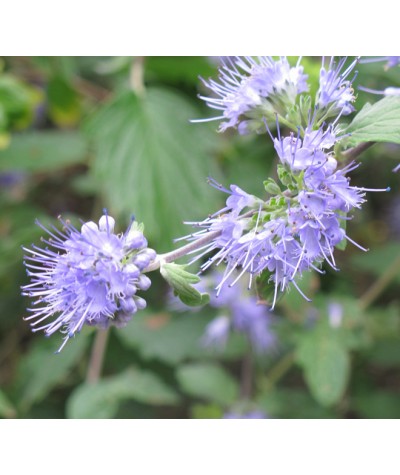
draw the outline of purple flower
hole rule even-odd
[[[240,133],[246,133],[253,121],[256,129],[262,127],[262,118],[266,115],[273,117],[276,111],[286,113],[286,109],[294,104],[298,94],[308,90],[307,75],[303,75],[303,67],[298,64],[292,68],[285,56],[275,61],[272,57],[264,56],[254,58],[250,56],[245,57],[227,57],[223,59],[219,72],[219,82],[212,80],[207,81],[203,80],[204,85],[214,93],[214,97],[199,96],[206,102],[209,107],[222,111],[221,115],[208,120],[225,120],[221,124],[219,130],[223,132],[230,127],[238,127]]]
[[[227,342],[230,332],[230,327],[231,325],[230,318],[226,316],[218,316],[209,323],[206,327],[204,334],[201,339],[201,343],[205,346],[210,347],[224,348]]]
[[[157,257],[155,251],[147,248],[147,242],[139,227],[133,222],[125,234],[114,234],[115,221],[111,216],[105,215],[99,219],[99,225],[91,221],[84,223],[79,231],[68,222],[61,221],[64,226],[63,232],[52,226],[50,230],[37,223],[50,237],[43,240],[49,247],[42,249],[32,244],[32,249],[26,248],[25,264],[31,283],[22,287],[23,295],[35,299],[33,307],[27,309],[31,314],[26,320],[32,321],[31,325],[34,332],[41,330],[48,336],[59,330],[66,335],[58,352],[62,350],[67,341],[80,331],[85,324],[105,329],[111,325],[119,327],[125,326],[137,310],[145,308],[147,301],[135,294],[139,290],[145,291],[151,286],[151,280],[141,272]],[[47,321],[54,316],[52,321]]]
[[[340,303],[336,302],[330,302],[328,305],[328,317],[329,323],[332,328],[338,328],[342,325],[343,317],[343,307]]]
[[[317,95],[318,99],[317,104],[320,108],[329,109],[329,114],[326,114],[325,117],[340,114],[347,115],[354,111],[353,103],[355,99],[352,83],[354,81],[356,74],[349,81],[348,77],[360,59],[356,59],[343,71],[347,58],[341,58],[337,64],[332,56],[326,70],[324,60],[320,72],[320,86]]]
[[[363,64],[367,63],[380,62],[386,61],[385,69],[387,70],[388,69],[396,66],[400,64],[400,56],[385,56],[383,57],[376,57],[364,58],[359,61]]]
[[[243,412],[234,412],[232,411],[224,414],[223,418],[226,419],[267,419],[268,417],[264,411],[258,410],[251,410],[253,411]]]
[[[398,87],[388,87],[383,90],[378,90],[365,87],[361,86],[358,86],[358,89],[366,92],[379,95],[390,96],[400,96],[400,88]]]
[[[218,297],[227,285],[232,286],[246,273],[249,277],[249,289],[252,284],[253,277],[267,271],[274,286],[272,305],[274,309],[279,291],[284,292],[288,286],[293,285],[305,298],[296,281],[303,271],[314,269],[321,273],[320,267],[325,260],[335,271],[334,249],[344,238],[365,251],[345,234],[343,223],[348,219],[347,214],[350,210],[361,207],[366,191],[388,191],[388,189],[370,189],[352,186],[346,174],[359,166],[353,162],[341,169],[329,150],[338,139],[331,125],[314,131],[309,126],[302,137],[292,134],[288,137],[281,137],[278,126],[278,138],[272,138],[281,163],[280,173],[282,186],[290,185],[284,190],[276,184],[272,189],[276,189],[279,194],[264,201],[254,197],[250,200],[244,191],[234,186],[230,190],[217,186],[223,191],[230,194],[225,208],[200,223],[190,223],[202,230],[189,236],[192,241],[214,231],[214,238],[203,247],[200,253],[192,259],[191,263],[211,252],[215,252],[201,267],[202,271],[224,262],[226,268],[216,288]]]

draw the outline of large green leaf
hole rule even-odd
[[[143,312],[134,317],[127,327],[120,330],[116,330],[116,333],[123,343],[129,347],[136,348],[144,359],[157,359],[174,365],[187,358],[196,356],[201,353],[200,339],[204,331],[206,323],[210,320],[198,315],[178,315],[173,317],[166,313],[147,315]]]
[[[345,143],[351,146],[355,146],[363,142],[387,142],[400,143],[400,96],[389,96],[384,98],[372,105],[366,104],[345,130],[344,133],[349,133],[352,135],[345,139]]]
[[[152,405],[173,405],[179,403],[179,397],[176,393],[154,374],[152,373],[130,368],[117,376],[102,380],[95,384],[84,383],[77,388],[72,394],[67,404],[67,416],[70,418],[112,418],[117,411],[120,402],[129,399]]]
[[[116,334],[125,345],[138,351],[143,359],[149,360],[157,359],[171,365],[175,365],[190,358],[215,358],[216,351],[203,347],[201,339],[207,325],[211,318],[203,308],[200,312],[193,314],[185,314],[171,315],[167,313],[147,314],[143,312],[136,314],[130,323],[125,328],[116,330]],[[228,360],[240,358],[246,350],[246,342],[242,335],[232,334],[226,347],[217,353],[219,357]]]
[[[177,93],[161,89],[148,89],[144,97],[138,97],[131,91],[126,92],[120,96],[94,116],[87,126],[88,134],[95,138],[96,158],[94,162],[94,172],[99,184],[114,212],[130,215],[134,213],[139,220],[144,222],[147,237],[158,245],[158,250],[170,249],[172,240],[183,232],[187,233],[189,228],[181,224],[185,220],[202,219],[215,209],[212,205],[213,190],[206,183],[206,175],[215,174],[210,154],[216,135],[204,124],[190,124],[188,120],[198,117],[199,113],[187,100]]]
[[[47,131],[35,132],[25,132],[13,135],[12,143],[6,150],[0,151],[0,171],[9,170],[21,170],[27,172],[46,172],[55,170],[64,167],[84,162],[86,155],[86,143],[82,136],[77,132],[73,131]]]
[[[79,336],[68,342],[60,354],[54,354],[61,342],[61,337],[57,342],[57,334],[49,339],[42,337],[36,341],[29,352],[23,356],[18,370],[17,395],[19,407],[23,410],[27,410],[32,404],[45,398],[49,391],[61,382],[65,381],[68,374],[75,365],[81,360],[89,342],[87,332],[82,332]]]
[[[239,388],[237,383],[234,378],[221,367],[211,363],[193,363],[179,367],[177,371],[177,379],[183,391],[192,396],[227,405],[231,404],[239,397]]]
[[[346,388],[350,370],[350,362],[348,353],[346,348],[336,336],[336,331],[324,325],[319,326],[303,336],[297,349],[297,361],[303,369],[305,378],[311,392],[315,399],[323,406],[329,406],[338,402],[343,395]]]

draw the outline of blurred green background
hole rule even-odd
[[[0,414],[4,418],[101,418],[220,418],[229,413],[245,414],[256,410],[272,418],[400,418],[400,210],[399,175],[391,172],[400,161],[400,146],[380,143],[365,152],[351,178],[354,185],[375,188],[391,187],[391,193],[368,193],[368,201],[348,225],[348,235],[371,251],[364,253],[350,244],[336,255],[339,274],[326,267],[326,275],[310,274],[302,279],[302,289],[314,300],[308,304],[293,290],[277,305],[274,329],[278,343],[268,354],[256,355],[243,335],[233,334],[224,350],[218,351],[200,345],[207,324],[220,312],[209,306],[194,313],[172,311],[167,286],[156,272],[151,275],[153,284],[147,295],[148,309],[135,315],[126,329],[112,329],[107,346],[101,381],[93,385],[85,381],[95,331],[89,328],[67,345],[60,355],[54,355],[62,340],[59,334],[47,339],[41,334],[33,334],[24,319],[29,300],[20,296],[20,287],[28,281],[23,265],[23,247],[39,241],[42,232],[34,223],[36,218],[46,224],[55,223],[57,217],[98,221],[104,207],[116,218],[119,230],[124,232],[132,214],[144,224],[150,247],[162,253],[174,248],[173,239],[191,232],[183,221],[199,220],[221,208],[226,197],[206,184],[209,175],[227,185],[234,183],[249,192],[263,196],[263,181],[271,174],[275,156],[269,136],[239,136],[235,131],[217,134],[217,122],[194,124],[189,120],[214,116],[197,95],[205,92],[199,77],[217,77],[218,57],[3,57],[0,61]],[[400,85],[400,68],[385,71],[382,62],[360,65],[356,84],[377,89]],[[304,58],[303,64],[315,88],[320,66],[319,58]],[[380,98],[360,92],[356,104],[357,109]],[[340,306],[341,318],[332,321],[332,303]]]

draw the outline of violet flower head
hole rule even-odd
[[[94,326],[104,329],[112,325],[119,327],[125,326],[135,312],[146,307],[146,301],[135,293],[147,290],[151,284],[150,279],[142,272],[156,257],[155,251],[147,247],[147,241],[137,223],[132,222],[125,234],[114,234],[115,220],[106,214],[100,218],[98,225],[90,221],[83,224],[80,231],[68,222],[61,221],[64,226],[63,232],[53,226],[49,230],[37,221],[37,224],[50,236],[42,241],[48,246],[42,249],[33,244],[31,248],[24,248],[26,254],[24,263],[32,282],[22,287],[23,295],[35,299],[32,307],[27,310],[32,314],[25,319],[31,321],[32,332],[43,330],[47,337],[59,330],[66,335],[58,353],[62,350],[68,339],[79,333],[84,325]]]
[[[274,117],[275,112],[286,113],[287,109],[294,105],[297,95],[308,90],[307,75],[303,74],[303,67],[298,64],[292,67],[285,56],[276,60],[268,56],[256,57],[247,56],[243,57],[227,57],[222,60],[222,65],[219,70],[219,81],[211,80],[207,81],[203,80],[204,85],[214,93],[213,97],[200,96],[209,107],[222,111],[220,115],[211,119],[199,120],[223,120],[218,130],[222,132],[231,127],[238,127],[240,133],[247,133],[249,128],[258,129],[262,126],[262,118],[266,116]]]
[[[360,58],[355,59],[345,70],[344,67],[347,58],[342,58],[336,63],[333,57],[332,57],[326,70],[324,60],[320,72],[320,87],[317,94],[318,99],[317,103],[319,107],[328,110],[326,117],[340,114],[347,115],[355,110],[352,104],[355,100],[354,91],[351,85],[357,74],[356,72],[350,80],[349,77]]]
[[[268,419],[267,415],[264,411],[256,409],[251,411],[245,412],[240,412],[236,411],[236,412],[231,411],[224,414],[223,419]]]
[[[330,150],[338,139],[332,124],[315,130],[310,127],[305,130],[303,136],[292,134],[288,137],[281,137],[278,125],[278,138],[272,137],[280,162],[278,166],[279,185],[274,180],[265,182],[265,190],[273,196],[265,200],[254,197],[233,185],[230,191],[221,186],[217,187],[230,195],[227,201],[227,206],[202,222],[189,223],[202,230],[185,237],[190,240],[204,239],[205,235],[212,236],[192,260],[190,264],[208,254],[214,252],[201,266],[201,271],[225,262],[226,268],[216,288],[216,296],[222,295],[225,286],[234,286],[244,274],[248,274],[248,288],[252,286],[253,278],[267,272],[274,287],[271,310],[275,306],[279,292],[283,292],[292,285],[307,299],[298,286],[297,279],[305,271],[313,269],[323,274],[321,267],[324,261],[337,271],[334,255],[335,247],[346,239],[362,250],[366,251],[346,234],[344,223],[351,218],[347,215],[351,210],[362,207],[366,191],[389,191],[389,189],[374,189],[352,186],[347,174],[359,166],[353,162],[343,168],[338,168],[338,163]]]

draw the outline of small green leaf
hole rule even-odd
[[[283,185],[288,186],[292,184],[293,184],[293,179],[291,175],[286,169],[284,166],[279,164],[277,167],[277,170],[279,179]]]
[[[160,268],[160,272],[163,277],[169,284],[173,288],[175,293],[183,303],[189,306],[201,306],[207,304],[209,301],[209,295],[206,293],[202,293],[189,284],[194,284],[200,281],[199,277],[184,270],[185,266],[172,263],[163,263]]]
[[[179,401],[179,396],[168,386],[153,373],[137,370],[131,368],[119,375],[102,380],[95,384],[84,383],[76,388],[67,402],[67,416],[70,418],[112,418],[118,410],[118,406],[122,401],[132,399],[146,404],[155,405],[176,405]]]
[[[218,403],[228,405],[232,404],[239,397],[239,388],[237,383],[222,367],[212,364],[194,363],[181,366],[177,371],[177,379],[183,391],[190,395]]]
[[[277,183],[276,183],[274,179],[270,178],[269,178],[263,182],[266,192],[272,195],[277,195],[281,193],[281,190]]]
[[[396,96],[388,96],[371,105],[367,103],[361,111],[356,115],[351,123],[344,131],[345,134],[350,133],[350,137],[344,139],[345,145],[355,146],[363,142],[385,142],[400,143],[400,97]]]
[[[319,326],[303,336],[297,349],[297,363],[303,368],[305,379],[312,394],[319,403],[324,406],[330,406],[338,402],[344,394],[349,376],[350,370],[350,362],[348,353],[345,347],[335,336],[335,329],[331,329],[327,326]]]

